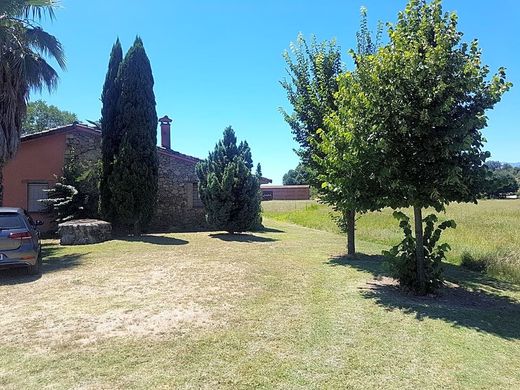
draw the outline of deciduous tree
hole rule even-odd
[[[417,291],[422,294],[426,293],[434,283],[425,271],[429,266],[424,262],[432,260],[425,251],[422,212],[424,208],[432,207],[439,211],[450,202],[475,202],[485,174],[484,160],[490,155],[483,150],[484,139],[481,131],[487,124],[486,110],[492,109],[511,85],[505,78],[505,71],[502,67],[489,79],[489,68],[482,63],[481,51],[476,40],[469,43],[462,43],[462,34],[457,28],[458,16],[454,13],[443,13],[441,1],[410,0],[404,11],[400,13],[396,24],[389,27],[389,44],[380,49],[370,62],[373,86],[366,91],[379,155],[382,162],[378,176],[389,192],[388,205],[396,208],[413,206],[416,250],[415,255],[410,261],[416,262]]]
[[[30,134],[61,126],[72,124],[74,122],[78,121],[77,115],[71,112],[62,110],[55,106],[47,104],[44,100],[38,100],[33,102],[29,102],[27,105],[27,113],[22,123],[23,134]]]

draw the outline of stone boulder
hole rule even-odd
[[[111,239],[111,232],[112,228],[110,223],[105,221],[92,219],[82,219],[78,220],[72,220],[59,224],[58,234],[60,235],[60,245],[81,245],[98,243]]]

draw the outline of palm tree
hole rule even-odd
[[[53,36],[45,32],[38,23],[45,16],[54,19],[54,9],[58,4],[57,0],[1,0],[0,5],[0,170],[7,161],[12,158],[18,147],[20,138],[22,120],[25,115],[27,101],[31,90],[40,90],[46,87],[50,92],[56,88],[59,75],[46,59],[54,59],[61,69],[65,69],[65,59],[63,49],[59,41]],[[0,203],[1,201],[1,186],[0,188]]]

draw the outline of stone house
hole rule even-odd
[[[16,156],[4,167],[3,178],[3,205],[24,208],[36,219],[44,221],[42,231],[49,231],[55,228],[50,216],[44,212],[44,207],[38,200],[47,197],[46,189],[51,188],[56,182],[56,178],[61,176],[66,162],[73,154],[78,159],[92,163],[97,162],[101,156],[101,131],[82,124],[75,123],[70,125],[60,127],[33,134],[23,136]],[[160,119],[161,135],[161,146],[157,147],[159,163],[159,186],[157,211],[152,223],[152,230],[181,230],[201,228],[205,225],[204,210],[198,194],[198,182],[195,167],[200,160],[171,149],[171,120],[166,116]]]

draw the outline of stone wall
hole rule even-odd
[[[167,149],[158,148],[159,167],[158,200],[156,214],[151,223],[151,230],[184,230],[205,228],[205,216],[203,208],[193,203],[194,193],[198,181],[195,168],[198,160]],[[80,160],[95,163],[101,159],[101,138],[99,133],[84,131],[72,131],[66,135],[66,159],[70,159],[74,155]]]
[[[205,220],[204,209],[193,202],[194,194],[198,181],[195,168],[198,160],[187,156],[183,156],[175,152],[162,149],[158,151],[159,163],[159,186],[157,212],[151,225],[155,228],[164,230],[177,229],[181,230],[202,228],[205,227]]]
[[[75,156],[79,160],[83,162],[95,164],[101,159],[101,134],[92,130],[82,131],[74,130],[71,132],[66,134],[66,138],[65,161],[69,161],[71,157]]]

